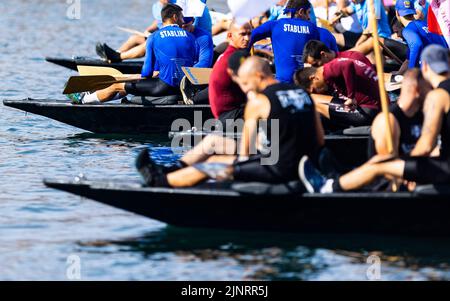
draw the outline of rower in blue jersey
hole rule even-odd
[[[197,18],[190,18],[184,17],[184,23],[183,28],[187,31],[192,33],[196,39],[198,50],[198,58],[194,67],[199,68],[211,68],[212,66],[214,54],[214,45],[211,33],[204,30],[200,28],[195,26],[195,21],[196,23]]]
[[[408,68],[420,67],[420,59],[421,53],[426,46],[433,44],[437,44],[447,48],[449,48],[445,40],[442,36],[429,32],[426,22],[419,20],[415,20],[414,16],[416,12],[414,4],[414,0],[397,0],[395,7],[397,19],[401,22],[404,27],[402,35],[409,47],[408,64]]]
[[[145,62],[142,71],[142,79],[136,82],[122,83],[115,84],[103,90],[98,91],[92,94],[71,95],[72,101],[78,104],[104,102],[121,98],[129,94],[140,96],[148,96],[161,97],[173,95],[181,95],[179,87],[183,74],[181,67],[192,67],[198,61],[198,48],[195,37],[190,33],[180,27],[184,25],[182,8],[174,4],[168,4],[163,8],[161,12],[163,23],[163,27],[152,35],[147,42],[147,48]]]
[[[302,55],[305,44],[310,40],[320,40],[320,33],[317,26],[309,21],[309,14],[311,6],[308,0],[290,0],[285,10],[285,14],[290,14],[290,18],[284,18],[279,20],[267,22],[254,30],[251,37],[250,48],[256,42],[266,38],[271,37],[272,41],[276,71],[276,77],[280,82],[293,83],[293,76],[296,70],[303,67],[303,62]]]

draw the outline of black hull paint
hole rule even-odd
[[[125,184],[102,182],[87,182],[53,181],[45,181],[46,186],[81,196],[127,211],[131,212],[175,226],[181,227],[255,231],[265,231],[307,233],[335,233],[442,236],[450,236],[450,200],[448,191],[444,192],[431,189],[422,193],[353,193],[322,195],[301,194],[293,195],[244,195],[225,187],[213,188],[211,184],[202,187],[185,189],[143,188],[137,183]]]
[[[117,63],[108,63],[104,61],[99,59],[89,58],[75,58],[71,59],[65,58],[58,58],[46,57],[46,61],[57,65],[63,67],[76,71],[78,65],[86,66],[105,67],[109,67],[114,68],[125,74],[140,74],[143,66],[143,61],[132,61]]]

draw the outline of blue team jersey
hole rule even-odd
[[[339,51],[336,40],[332,33],[329,31],[327,29],[318,27],[317,29],[319,30],[320,38],[320,39],[329,49],[334,51],[334,52],[338,53]]]
[[[199,28],[211,34],[212,32],[212,19],[208,7],[205,7],[205,9],[202,16],[200,17],[196,17],[194,22],[194,26],[197,28]],[[202,1],[205,2],[206,4],[206,1]]]
[[[390,38],[392,33],[389,25],[388,18],[381,0],[374,0],[375,14],[378,20],[378,33],[380,37],[385,38]],[[361,25],[364,30],[368,28],[369,24],[369,17],[370,13],[369,12],[368,1],[364,1],[363,3],[357,4],[352,3],[351,7],[352,6],[356,14]]]
[[[284,10],[286,7],[286,5],[282,6],[278,5],[273,5],[270,9],[270,15],[268,19],[268,21],[277,20],[284,18],[290,18],[284,14]],[[310,21],[315,24],[317,24],[317,19],[314,10],[314,8],[311,4],[310,13]]]
[[[431,44],[437,44],[442,46],[448,48],[448,46],[445,40],[442,36],[429,32],[427,24],[423,21],[416,20],[409,23],[404,29],[402,33],[403,36],[408,45],[409,51],[409,63],[408,68],[420,67],[420,56],[423,49],[427,46]]]
[[[181,67],[192,67],[197,62],[198,56],[198,48],[195,37],[191,34],[175,25],[168,25],[157,31],[148,38],[146,55],[144,65],[142,71],[142,77],[152,77],[154,71],[160,70],[159,78],[166,83],[174,87],[179,86],[181,80],[184,75],[183,74]]]
[[[302,56],[304,47],[307,42],[312,39],[316,40],[320,40],[320,34],[316,25],[308,21],[296,18],[282,19],[276,21],[270,21],[265,23],[253,31],[250,44],[250,48],[255,42],[269,37],[272,39],[272,43],[274,54],[274,60],[277,72],[276,77],[280,82],[293,83],[293,76],[296,70],[303,67],[303,63]]]
[[[195,36],[197,44],[199,57],[194,67],[201,68],[208,68],[212,67],[213,58],[214,54],[214,46],[212,36],[211,34],[199,28],[195,27],[193,34]]]

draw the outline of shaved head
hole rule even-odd
[[[242,64],[238,72],[238,82],[242,90],[246,93],[251,91],[260,92],[266,87],[265,82],[269,81],[274,80],[273,74],[268,61],[262,58],[256,56],[252,56],[245,60]]]
[[[244,25],[240,25],[234,20],[233,20],[230,25],[227,35],[227,37],[229,41],[232,46],[238,49],[246,49],[249,45],[251,36],[252,28],[250,24],[248,23],[242,24]]]

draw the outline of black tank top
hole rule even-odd
[[[447,158],[450,159],[450,118],[449,113],[450,115],[450,111],[445,114],[444,119],[442,123],[441,134],[441,157]],[[450,97],[450,79],[447,79],[439,84],[438,88],[444,89],[449,95]]]
[[[309,95],[303,90],[292,84],[278,83],[267,87],[262,93],[270,100],[270,111],[267,122],[266,133],[268,141],[271,145],[272,151],[278,148],[279,154],[278,162],[275,165],[282,176],[289,180],[298,179],[298,165],[303,155],[312,155],[318,147],[315,123],[315,111],[314,104]],[[278,120],[279,135],[278,141],[272,136],[272,127],[277,124],[272,122]]]
[[[399,124],[401,133],[400,137],[399,152],[400,155],[408,155],[414,148],[421,134],[423,122],[423,112],[420,110],[411,118],[405,115],[404,113],[397,103],[390,106],[390,111],[395,117]]]

